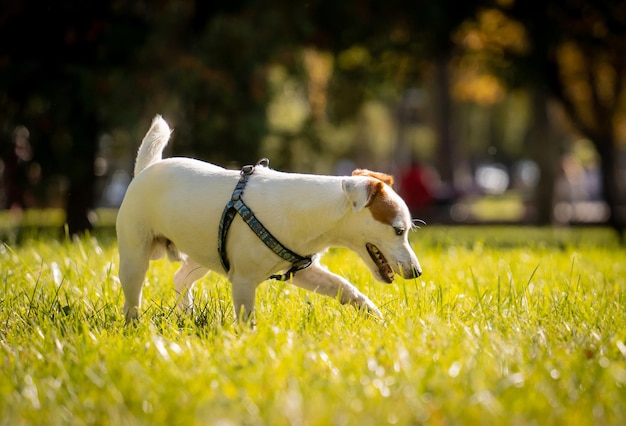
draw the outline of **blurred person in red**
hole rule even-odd
[[[433,185],[436,179],[436,173],[429,167],[414,158],[409,166],[400,174],[399,193],[406,203],[414,217],[419,216],[423,216],[429,211],[435,200]]]

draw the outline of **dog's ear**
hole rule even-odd
[[[370,205],[378,194],[384,189],[384,183],[378,179],[370,178],[365,178],[358,176],[353,177],[347,177],[342,180],[342,188],[353,208],[355,212],[363,209]]]
[[[390,186],[393,186],[394,181],[394,177],[390,175],[384,173],[372,171],[367,169],[356,169],[352,172],[352,176],[368,176],[377,179]]]

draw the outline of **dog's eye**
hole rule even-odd
[[[395,227],[393,228],[394,230],[396,235],[399,236],[403,235],[405,231],[405,228],[399,227]]]

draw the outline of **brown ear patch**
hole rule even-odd
[[[368,207],[374,219],[384,224],[392,225],[400,213],[400,209],[396,202],[393,201],[388,195],[383,184],[378,181],[378,189],[368,203]]]
[[[367,169],[357,169],[352,172],[352,176],[365,176],[372,177],[390,186],[392,186],[394,182],[393,176],[384,173],[371,171]]]
[[[368,200],[365,207],[369,209],[374,219],[384,224],[392,225],[400,212],[399,206],[389,196],[384,182],[375,178],[369,180],[368,193]]]

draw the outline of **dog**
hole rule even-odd
[[[119,253],[119,277],[125,298],[123,311],[127,322],[138,319],[144,278],[150,261],[168,255],[170,260],[183,262],[174,275],[175,290],[179,294],[178,305],[183,311],[191,311],[193,306],[191,290],[194,283],[210,270],[226,275],[231,284],[234,312],[238,321],[254,321],[255,291],[259,284],[278,271],[289,271],[280,277],[308,290],[331,297],[382,318],[381,312],[371,300],[345,279],[331,272],[319,262],[320,255],[331,246],[343,246],[356,252],[379,281],[391,284],[396,274],[408,279],[420,277],[422,269],[408,242],[408,234],[414,225],[407,206],[392,188],[393,178],[389,175],[358,169],[350,176],[331,176],[280,172],[269,168],[268,160],[242,171],[228,169],[190,158],[161,158],[172,132],[164,119],[158,114],[154,119],[138,150],[133,177],[118,212],[116,224]],[[223,219],[234,199],[243,200],[254,220],[285,250],[305,260],[300,264],[270,248],[269,243],[257,235],[239,212],[230,215],[231,225],[224,236]],[[236,193],[243,180],[246,188]]]

